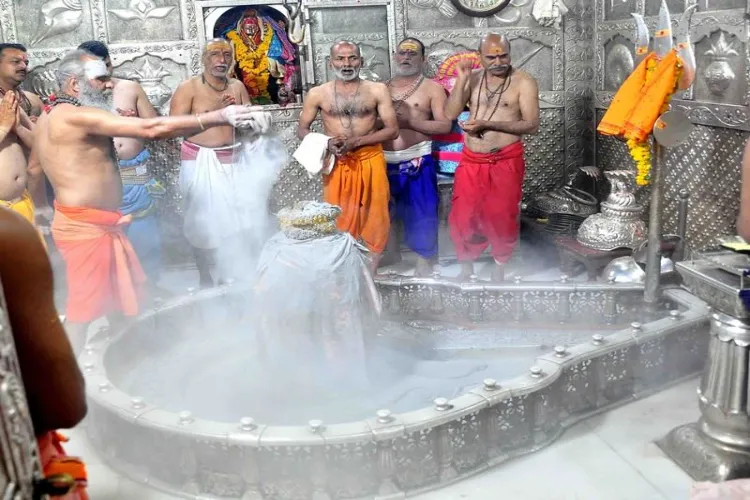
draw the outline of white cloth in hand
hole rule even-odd
[[[245,105],[231,105],[221,110],[222,115],[227,121],[231,125],[236,128],[244,130],[249,130],[258,135],[262,135],[268,132],[272,121],[270,113],[261,111],[261,107]]]
[[[335,157],[328,152],[328,143],[331,138],[323,134],[313,132],[306,135],[297,149],[292,155],[308,172],[312,176],[318,173],[328,174],[332,171],[335,161]]]

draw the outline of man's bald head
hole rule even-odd
[[[480,41],[478,50],[481,54],[487,45],[500,45],[505,49],[508,54],[510,53],[510,42],[508,38],[504,35],[499,34],[495,33],[490,33],[483,36]]]
[[[337,42],[336,42],[331,46],[330,53],[331,57],[334,57],[339,51],[344,50],[353,50],[357,56],[361,57],[361,51],[359,45],[354,42],[346,40],[342,40]]]
[[[479,46],[480,60],[487,73],[495,77],[504,78],[509,75],[512,70],[510,54],[510,42],[506,36],[493,33],[482,36]]]

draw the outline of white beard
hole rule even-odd
[[[358,78],[360,73],[360,69],[354,69],[352,74],[346,75],[341,71],[343,70],[333,69],[334,73],[337,79],[347,82],[352,81]]]
[[[407,77],[415,76],[421,73],[422,69],[418,66],[413,65],[409,67],[404,67],[400,65],[396,65],[395,70],[396,76]]]
[[[111,90],[97,90],[86,81],[81,81],[80,86],[79,94],[78,98],[83,106],[92,107],[108,111],[113,111],[112,92]]]

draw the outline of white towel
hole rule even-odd
[[[331,173],[335,162],[335,156],[328,153],[328,142],[331,137],[318,133],[310,133],[305,136],[300,145],[292,155],[308,172],[312,176],[319,173],[327,175]]]

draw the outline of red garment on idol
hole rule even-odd
[[[456,171],[455,176],[451,211],[449,217],[450,236],[454,245],[458,259],[462,262],[476,260],[490,245],[492,254],[497,263],[506,263],[510,258],[518,239],[520,206],[525,166],[523,155],[523,144],[519,141],[493,153],[476,153],[464,147],[461,161]]]

